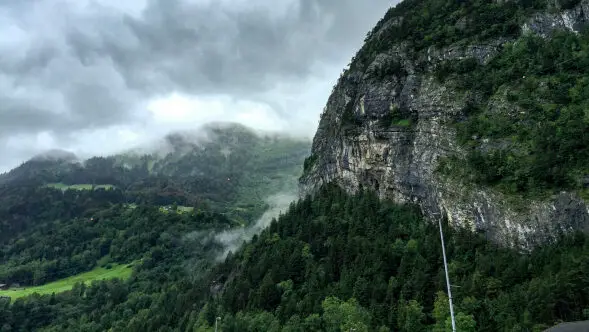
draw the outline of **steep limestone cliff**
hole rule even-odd
[[[408,30],[416,27],[404,21],[411,19],[413,23],[426,24],[429,13],[423,14],[433,1],[406,1],[392,9],[369,35],[364,46],[341,76],[326,105],[313,143],[312,154],[305,162],[305,171],[299,182],[302,195],[311,194],[324,183],[335,182],[350,192],[367,187],[376,190],[382,198],[390,198],[397,202],[418,204],[426,216],[433,219],[445,216],[454,225],[484,231],[491,240],[507,245],[528,248],[551,239],[560,232],[575,229],[589,231],[589,204],[581,198],[576,190],[554,190],[547,196],[513,194],[474,181],[468,174],[468,148],[457,139],[457,123],[468,117],[468,109],[475,103],[491,111],[525,113],[510,101],[504,89],[487,97],[467,89],[459,89],[436,78],[441,64],[450,61],[474,60],[477,66],[486,66],[509,44],[527,34],[549,38],[553,32],[562,29],[576,32],[581,30],[589,19],[589,1],[570,3],[566,6],[534,5],[519,8],[519,14],[501,23],[503,30],[493,34],[487,34],[492,25],[480,27],[476,25],[485,11],[473,14],[469,9],[453,8],[439,14],[453,18],[431,16],[443,21],[453,31],[445,35],[445,42],[434,42],[443,27],[425,26],[419,34]],[[453,163],[447,165],[453,175],[440,171],[440,163],[451,156]],[[513,2],[498,3],[478,1],[499,10]],[[417,12],[426,16],[421,23],[414,17]],[[481,142],[479,149],[486,149]]]

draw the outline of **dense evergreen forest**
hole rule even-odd
[[[77,285],[71,292],[20,299],[11,304],[4,300],[0,308],[0,327],[5,331],[25,330],[60,331],[213,331],[216,317],[221,331],[347,331],[351,328],[361,331],[448,331],[448,310],[438,230],[436,225],[424,221],[416,209],[380,201],[370,191],[349,196],[336,187],[325,187],[314,199],[308,198],[292,204],[289,210],[243,248],[227,257],[224,262],[209,269],[211,260],[206,257],[215,251],[215,242],[194,240],[181,234],[208,225],[222,225],[227,221],[219,215],[205,214],[195,219],[176,215],[161,215],[148,208],[135,210],[125,217],[131,228],[133,219],[141,216],[169,224],[161,235],[149,238],[153,225],[138,224],[134,244],[112,255],[121,259],[143,257],[142,263],[136,265],[132,278],[124,282],[116,280],[97,282],[89,286]],[[455,307],[460,331],[539,331],[558,322],[584,319],[589,315],[589,238],[579,233],[563,236],[554,243],[526,253],[498,247],[486,241],[483,235],[446,227],[447,247]],[[142,247],[142,237],[154,247]]]
[[[18,283],[23,286],[28,285],[38,285],[87,271],[98,265],[104,266],[111,262],[128,263],[141,259],[148,252],[158,250],[157,245],[163,239],[173,237],[178,239],[190,232],[207,228],[223,229],[233,226],[233,222],[223,215],[219,215],[201,210],[194,213],[164,213],[156,206],[142,206],[131,208],[118,204],[107,209],[99,211],[92,216],[53,221],[36,225],[21,236],[13,238],[0,247],[0,279],[4,283]]]
[[[195,304],[186,297],[187,291],[193,288],[198,279],[194,276],[214,260],[212,255],[218,247],[211,243],[201,242],[197,235],[208,230],[225,228],[227,218],[218,214],[203,211],[194,215],[164,214],[153,207],[138,207],[132,211],[121,213],[120,208],[116,207],[110,211],[105,211],[104,217],[94,226],[59,225],[67,229],[44,240],[42,234],[33,234],[25,240],[29,245],[22,255],[31,259],[48,254],[43,248],[61,246],[64,255],[53,261],[40,260],[56,268],[54,273],[73,274],[72,269],[84,269],[83,264],[91,265],[102,255],[104,264],[111,262],[136,261],[132,277],[124,282],[118,279],[95,282],[87,286],[81,283],[76,284],[71,291],[47,296],[36,295],[11,301],[7,299],[0,299],[0,331],[29,331],[33,330],[50,331],[66,330],[73,331],[105,331],[112,327],[115,331],[146,331],[145,326],[152,326],[149,330],[170,331],[165,326],[177,326],[178,319]],[[68,235],[76,239],[71,243],[58,241]],[[34,273],[31,282],[37,282],[39,275]],[[28,245],[21,241],[20,247]],[[42,277],[53,276],[45,273]]]

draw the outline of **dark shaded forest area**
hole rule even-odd
[[[425,222],[415,209],[380,201],[368,191],[350,197],[335,187],[326,187],[314,199],[308,198],[295,204],[266,230],[219,265],[207,271],[206,259],[199,260],[201,269],[187,269],[188,263],[213,251],[205,242],[198,244],[178,241],[179,235],[189,229],[161,218],[178,218],[174,216],[150,217],[170,224],[169,236],[158,236],[152,248],[122,250],[116,257],[134,259],[139,250],[145,252],[142,263],[136,267],[132,278],[126,281],[101,281],[89,286],[77,285],[72,292],[17,300],[11,305],[4,301],[0,318],[0,325],[4,330],[37,329],[48,331],[204,331],[212,329],[218,316],[222,331],[345,331],[350,330],[446,331],[449,317],[438,230],[435,225]],[[448,257],[458,323],[461,331],[539,331],[558,322],[584,319],[589,313],[589,242],[586,235],[576,233],[560,238],[554,243],[527,253],[501,248],[486,241],[482,235],[446,227]],[[218,217],[211,215],[194,224],[224,224]],[[134,212],[142,215],[156,212],[143,209]],[[214,285],[223,285],[219,292],[212,292]]]

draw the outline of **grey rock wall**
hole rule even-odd
[[[529,248],[553,239],[557,233],[574,229],[589,231],[589,205],[573,193],[563,192],[545,201],[521,201],[516,204],[509,198],[489,188],[478,187],[466,180],[445,178],[436,171],[440,157],[452,155],[460,158],[465,155],[456,141],[452,122],[459,118],[466,104],[466,94],[438,83],[430,72],[415,70],[416,65],[432,67],[441,60],[475,57],[483,65],[494,57],[508,39],[499,39],[479,45],[458,46],[441,49],[431,48],[416,58],[405,51],[402,45],[397,45],[387,52],[379,55],[364,71],[350,70],[341,77],[326,105],[313,143],[312,152],[316,159],[300,179],[301,195],[311,194],[324,183],[335,182],[349,192],[355,192],[361,187],[373,188],[383,198],[391,199],[399,203],[417,203],[427,218],[434,219],[445,215],[452,225],[484,231],[489,239],[510,246]],[[546,36],[556,28],[576,30],[587,20],[589,1],[583,1],[578,7],[560,14],[535,15],[521,28],[525,31]],[[383,125],[381,118],[392,109],[397,109],[406,117],[412,119],[414,125]],[[374,73],[392,60],[401,63],[404,70],[403,74],[376,77]],[[352,112],[358,123],[354,126],[342,126],[346,112]],[[502,107],[511,107],[506,100],[493,100]],[[399,18],[394,18],[386,24],[396,24]]]

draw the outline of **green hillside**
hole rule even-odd
[[[67,159],[44,159],[34,158],[1,177],[0,186],[0,240],[25,229],[33,222],[58,218],[89,217],[97,210],[106,208],[113,204],[140,204],[162,206],[178,205],[190,209],[206,207],[228,215],[240,224],[248,224],[259,218],[268,207],[265,198],[282,191],[295,192],[298,178],[302,169],[302,163],[310,148],[309,141],[267,134],[260,134],[238,124],[211,124],[193,132],[172,134],[164,138],[161,144],[140,154],[129,153],[112,156],[91,158],[83,162],[73,161],[74,156]],[[56,188],[61,194],[50,192]]]
[[[22,298],[11,304],[0,304],[0,325],[19,330],[65,331],[214,331],[215,317],[221,317],[218,328],[222,331],[383,331],[448,331],[449,315],[437,225],[424,222],[416,209],[380,201],[370,192],[348,197],[339,188],[326,187],[313,199],[308,198],[292,205],[290,210],[244,247],[215,267],[211,260],[219,244],[201,232],[187,233],[185,227],[199,228],[214,221],[219,216],[191,225],[179,214],[163,214],[150,225],[141,225],[126,234],[137,234],[111,247],[112,259],[144,257],[133,276],[125,281],[105,280],[86,285],[76,284],[71,291],[50,296]],[[572,321],[586,318],[589,313],[588,288],[589,237],[582,234],[572,234],[528,254],[496,246],[486,241],[483,235],[445,227],[450,277],[455,288],[453,293],[459,331],[540,331],[561,321]],[[149,232],[153,226],[176,221],[181,223],[168,226],[168,231]],[[122,243],[130,244],[113,252]],[[140,215],[123,219],[130,222]]]

